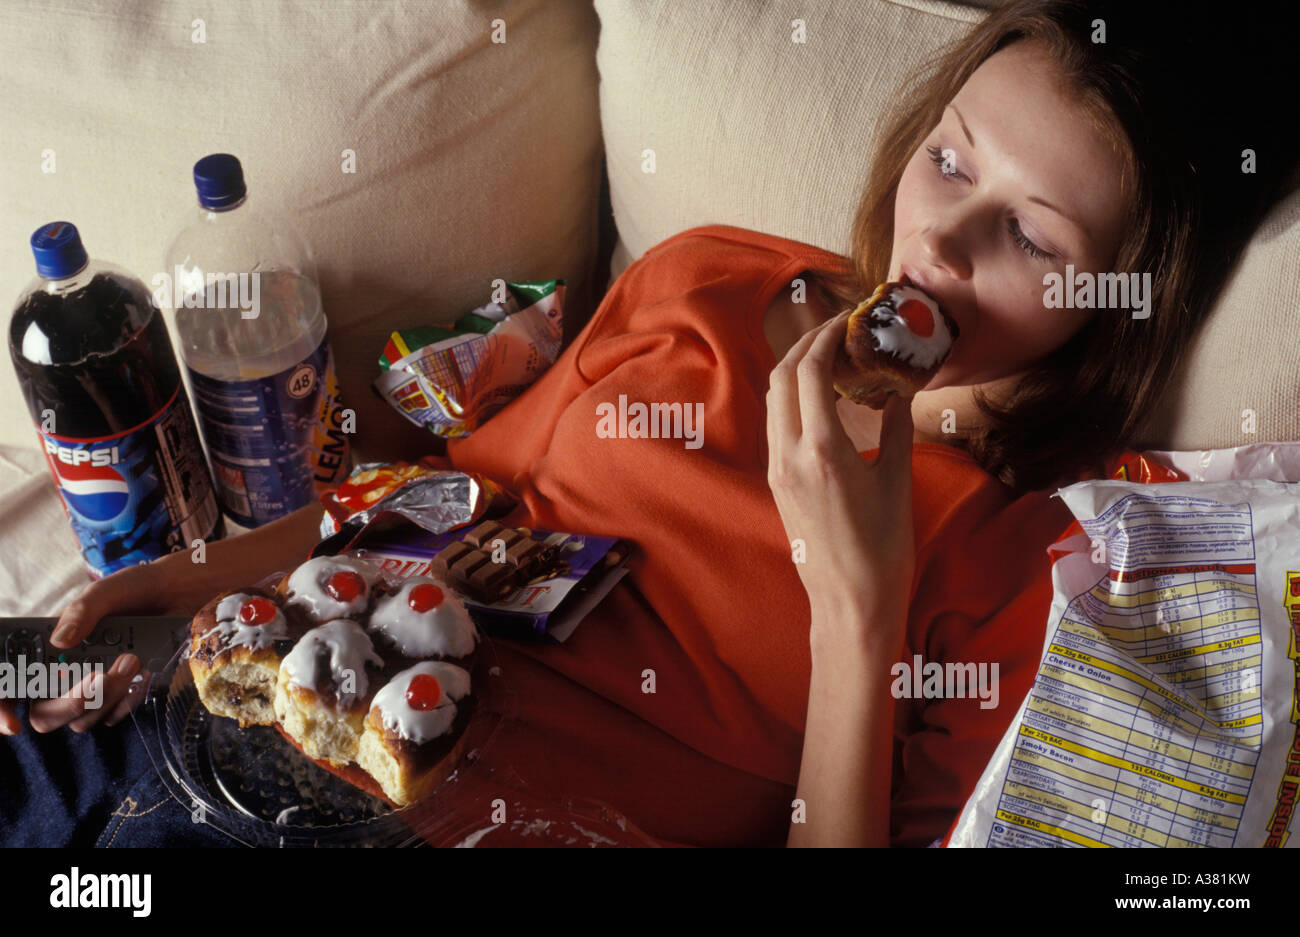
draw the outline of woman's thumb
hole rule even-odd
[[[61,612],[50,640],[53,645],[65,648],[72,647],[89,635],[99,621],[107,615],[118,609],[127,587],[132,567],[90,584],[72,601]]]

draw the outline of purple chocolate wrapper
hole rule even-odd
[[[521,586],[503,600],[486,605],[470,597],[460,596],[476,622],[489,635],[509,637],[534,636],[557,641],[565,640],[581,620],[605,596],[626,573],[631,544],[616,537],[569,534],[533,528],[532,539],[558,544],[566,568],[543,581]],[[438,534],[411,530],[399,536],[372,528],[367,535],[354,541],[350,553],[376,561],[386,576],[398,580],[430,573],[430,561],[444,547],[463,538],[463,529]],[[615,563],[604,562],[611,550],[621,545],[621,558]]]

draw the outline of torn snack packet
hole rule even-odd
[[[445,583],[462,598],[472,618],[486,633],[502,637],[538,637],[557,642],[565,641],[581,621],[626,573],[632,544],[616,537],[583,535],[506,525],[491,520],[439,534],[408,528],[400,534],[372,527],[349,545],[351,554],[373,561],[390,580],[403,580],[412,576],[430,576]]]
[[[1300,443],[1265,443],[1225,450],[1144,453],[1143,459],[1157,472],[1161,461],[1186,481],[1133,480],[1133,476],[1078,482],[1057,491],[1077,521],[1051,549],[1053,593],[1037,675],[947,838],[949,847],[1296,847],[1294,812],[1300,730],[1300,530],[1295,521],[1300,495]]]
[[[374,383],[376,390],[410,421],[446,438],[467,436],[532,384],[558,357],[562,341],[562,307],[565,288],[563,280],[504,284],[509,292],[504,303],[491,303],[459,318],[451,328],[425,327],[393,332],[378,363],[382,372]]]
[[[413,464],[404,462],[367,464],[357,467],[344,483],[321,497],[325,512],[321,525],[321,535],[332,543],[350,541],[372,523],[398,516],[426,531],[437,533],[466,525],[490,514],[501,514],[515,504],[514,500],[500,485],[485,476],[433,467],[423,461]]]

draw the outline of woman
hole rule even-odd
[[[1178,361],[1239,244],[1212,253],[1193,239],[1198,225],[1251,214],[1273,191],[1216,206],[1195,172],[1207,173],[1192,122],[1145,98],[1170,63],[1141,55],[1144,41],[1169,44],[1168,36],[1136,33],[1137,16],[1107,13],[1109,42],[1094,42],[1097,4],[1019,2],[997,10],[942,60],[882,139],[855,223],[853,262],[785,239],[716,226],[691,230],[660,244],[622,275],[582,334],[535,386],[471,437],[450,444],[445,464],[500,479],[521,501],[506,523],[628,537],[641,547],[630,574],[562,647],[497,643],[524,712],[501,746],[525,777],[546,792],[605,798],[662,841],[701,844],[927,844],[944,833],[1031,680],[1041,643],[1046,547],[1070,519],[1043,488],[1095,472],[1124,443]],[[893,398],[882,415],[835,400],[828,374],[844,314],[880,280],[904,274],[936,295],[963,333],[950,360],[910,408]],[[313,544],[320,510],[310,508],[246,536],[211,546],[202,568],[181,553],[93,584],[63,612],[56,644],[71,645],[110,611],[192,611],[214,593],[295,561]],[[1150,314],[1044,308],[1044,277],[1069,265],[1087,271],[1150,272],[1154,286]],[[894,700],[890,667],[917,654],[928,660],[1001,662],[1001,707],[980,699]],[[700,447],[675,439],[604,438],[595,431],[599,409],[624,399],[701,405],[705,417]],[[104,710],[84,713],[71,700],[36,704],[29,715],[37,731],[120,719],[137,662],[107,676]]]

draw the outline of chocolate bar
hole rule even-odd
[[[533,540],[529,528],[508,528],[490,520],[480,524],[465,534],[462,540],[448,544],[430,560],[430,572],[477,601],[489,604],[501,600],[519,587],[551,567],[558,553],[558,545]],[[505,545],[503,558],[498,549],[500,543]]]

